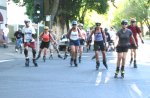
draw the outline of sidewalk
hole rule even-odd
[[[13,43],[9,43],[8,46],[8,48],[4,48],[3,45],[0,45],[0,51],[1,55],[0,56],[0,60],[6,60],[11,59],[15,59],[24,57],[24,55],[19,53],[16,53],[15,50],[15,44]]]

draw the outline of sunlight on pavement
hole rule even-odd
[[[108,83],[109,79],[110,81],[110,73],[107,72],[107,76],[105,78],[104,84],[105,82],[105,84]]]
[[[15,60],[13,59],[9,59],[11,60],[0,60],[0,63],[4,62],[13,61]]]
[[[97,76],[95,85],[98,86],[100,84],[102,76],[102,72],[99,72]]]
[[[138,88],[136,84],[132,84],[131,86],[132,90],[142,98],[143,98],[143,94],[141,90]]]

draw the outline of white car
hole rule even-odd
[[[59,50],[61,51],[65,51],[66,47],[66,45],[67,47],[69,43],[69,39],[67,37],[63,36],[59,42]]]

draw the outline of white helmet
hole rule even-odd
[[[30,23],[30,19],[25,19],[24,22],[26,23]]]
[[[73,20],[75,21],[72,21],[72,25],[77,25],[77,21]]]

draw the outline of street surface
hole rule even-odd
[[[133,65],[129,66],[130,54],[130,50],[127,57],[127,61],[125,71],[125,78],[123,79],[119,78],[114,80],[114,76],[116,65],[116,52],[107,52],[107,59],[109,68],[107,71],[101,62],[100,68],[97,72],[95,69],[95,60],[90,60],[94,54],[92,50],[88,53],[84,52],[83,56],[82,63],[77,66],[79,67],[70,67],[69,60],[70,62],[70,56],[65,60],[63,60],[54,55],[54,59],[49,60],[47,56],[47,60],[44,63],[41,57],[38,61],[38,67],[33,67],[31,56],[32,58],[31,52],[29,52],[30,56],[30,67],[24,67],[24,55],[22,54],[16,53],[14,49],[14,45],[9,45],[9,48],[4,49],[3,47],[0,47],[0,54],[1,52],[0,59],[0,98],[150,98],[150,51],[149,53],[150,47],[150,41],[145,41],[145,44],[140,44],[139,46],[137,60],[138,68],[136,69],[133,68]]]

